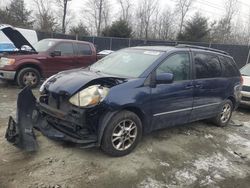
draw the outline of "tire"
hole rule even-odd
[[[213,123],[218,126],[223,127],[227,125],[228,125],[229,122],[231,118],[233,109],[233,104],[231,100],[227,99],[223,104],[220,110],[220,112],[217,116],[212,119]]]
[[[104,134],[102,139],[101,148],[106,154],[116,157],[123,156],[128,154],[136,147],[140,140],[142,136],[142,124],[140,119],[135,113],[128,111],[121,111],[113,117],[111,119],[108,123],[107,127],[105,129]],[[129,129],[130,126],[130,131]]]
[[[32,88],[36,88],[39,85],[41,78],[40,74],[38,70],[34,68],[24,68],[19,71],[16,79],[18,86],[22,88],[28,85]]]

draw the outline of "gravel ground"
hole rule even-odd
[[[68,188],[85,187],[123,188],[133,187],[137,188],[186,187],[244,187],[248,188],[250,184],[250,109],[240,109],[233,114],[233,121],[244,125],[230,125],[224,128],[220,128],[206,122],[202,121],[154,132],[149,135],[145,136],[134,152],[124,157],[118,158],[112,158],[102,153],[98,148],[86,149],[82,149],[72,144],[68,144],[52,141],[43,136],[38,132],[36,132],[37,138],[40,148],[36,153],[26,153],[16,148],[7,142],[4,137],[7,121],[9,115],[15,115],[16,101],[17,94],[19,90],[13,86],[0,86],[0,188],[30,187],[47,188],[58,187]]]

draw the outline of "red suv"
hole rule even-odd
[[[73,40],[53,39],[45,39],[40,41],[33,46],[16,30],[10,27],[6,27],[4,28],[0,28],[19,50],[19,51],[10,53],[1,57],[0,62],[0,78],[6,80],[14,80],[19,86],[23,87],[28,84],[35,88],[40,82],[40,79],[48,77],[61,71],[89,66],[97,60],[96,51],[94,46],[92,43],[80,41]]]

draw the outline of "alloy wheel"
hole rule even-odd
[[[226,123],[230,118],[231,112],[231,108],[230,104],[226,103],[226,105],[225,103],[222,109],[221,116],[221,121],[222,123]]]
[[[134,121],[133,121],[129,119],[122,121],[116,125],[113,131],[111,138],[113,146],[116,150],[123,151],[129,148],[135,142],[137,135],[137,127]]]

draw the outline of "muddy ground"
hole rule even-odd
[[[234,113],[233,119],[242,123],[242,126],[230,125],[224,128],[220,128],[206,122],[197,122],[169,129],[158,131],[144,137],[134,152],[127,156],[119,158],[112,158],[102,153],[98,148],[86,149],[82,149],[76,146],[50,140],[36,132],[37,137],[40,148],[38,152],[34,153],[26,153],[7,143],[4,137],[7,121],[9,115],[15,115],[16,101],[16,97],[19,90],[13,86],[8,87],[4,86],[0,86],[0,187],[3,188],[37,187],[41,188],[50,187],[65,187],[74,188],[82,187],[86,188],[91,187],[117,188],[122,187],[126,188],[131,187],[139,188],[184,187],[223,187],[227,188],[234,187],[250,187],[250,109],[240,109]]]

